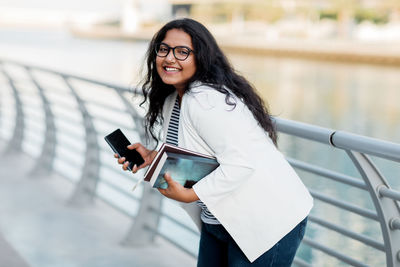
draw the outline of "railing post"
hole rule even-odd
[[[18,91],[13,80],[4,69],[3,63],[0,63],[1,70],[8,81],[11,87],[15,101],[15,107],[16,111],[15,124],[11,140],[8,143],[4,151],[5,154],[12,154],[16,152],[22,152],[22,142],[24,138],[25,123],[24,120],[24,112],[22,106],[22,102]]]
[[[97,140],[97,133],[94,126],[92,117],[88,111],[86,107],[85,103],[77,93],[75,89],[71,84],[67,76],[63,76],[64,81],[69,88],[72,94],[75,98],[78,104],[79,111],[80,111],[83,119],[83,123],[85,130],[85,143],[86,145],[85,160],[82,171],[81,177],[78,182],[74,191],[69,201],[70,203],[75,205],[88,204],[92,203],[96,195],[96,191],[99,177],[100,162],[99,158],[100,154],[100,149]]]
[[[390,187],[385,178],[380,173],[373,163],[365,154],[358,152],[347,150],[349,156],[360,173],[368,188],[379,218],[386,251],[386,261],[388,267],[400,267],[400,230],[391,227],[390,222],[400,217],[400,210],[397,202],[389,198],[381,197],[379,193],[379,188],[383,186],[390,188]]]
[[[137,246],[150,244],[154,241],[156,234],[153,229],[157,229],[159,224],[160,218],[160,210],[162,203],[162,198],[160,193],[156,191],[151,187],[147,183],[143,187],[143,192],[139,210],[131,227],[122,242],[122,244],[127,245]]]
[[[156,233],[150,229],[158,229],[160,218],[160,211],[162,203],[162,196],[156,191],[146,184],[143,187],[143,192],[138,213],[135,218],[135,219],[121,244],[128,245],[137,246],[149,244],[155,240]],[[115,89],[116,93],[118,94],[132,118],[134,122],[136,130],[139,134],[142,141],[146,139],[143,123],[143,117],[133,108],[131,104],[124,96],[122,90]]]
[[[30,77],[35,86],[38,90],[43,106],[45,118],[45,125],[46,125],[44,141],[40,155],[36,160],[34,166],[31,170],[31,175],[38,176],[42,174],[48,174],[53,168],[53,164],[55,156],[56,144],[57,144],[56,135],[56,131],[54,115],[52,111],[50,103],[47,98],[45,94],[43,89],[36,80],[31,71],[31,67],[25,67],[26,71]]]

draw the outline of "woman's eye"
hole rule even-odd
[[[183,48],[184,49],[178,49],[177,52],[181,55],[186,55],[190,52],[188,50]]]
[[[159,52],[165,53],[166,52],[169,50],[168,48],[163,46],[164,47],[160,47],[159,50]]]

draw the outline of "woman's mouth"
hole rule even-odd
[[[177,68],[173,67],[164,67],[164,71],[165,70],[168,72],[176,72],[181,71]]]

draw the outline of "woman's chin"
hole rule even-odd
[[[162,79],[165,84],[174,86],[176,88],[182,87],[182,85],[185,84],[179,81],[177,81],[174,79]]]

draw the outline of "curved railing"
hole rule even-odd
[[[129,190],[143,173],[133,174],[121,171],[103,137],[117,127],[121,128],[131,140],[145,140],[142,124],[144,110],[139,107],[140,95],[134,96],[131,89],[41,68],[8,61],[0,61],[0,137],[8,144],[4,152],[22,151],[33,156],[37,162],[30,174],[43,176],[55,171],[77,185],[68,202],[77,205],[89,205],[96,196],[128,216],[132,217],[132,225],[123,240],[123,244],[140,245],[151,243],[156,236],[160,236],[191,255],[197,256],[198,235],[194,225],[183,211],[146,185],[142,185],[134,193]],[[275,118],[277,129],[281,134],[279,146],[308,187],[315,200],[315,205],[310,215],[306,235],[296,256],[295,264],[299,266],[338,266],[342,265],[363,266],[400,266],[400,192],[392,188],[391,184],[399,178],[400,145],[384,141],[287,120]],[[391,179],[386,180],[380,169]]]

